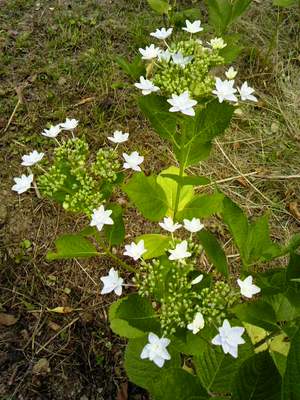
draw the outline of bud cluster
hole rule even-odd
[[[154,68],[152,80],[154,84],[159,87],[163,95],[170,97],[173,94],[180,94],[187,91],[193,99],[198,99],[210,95],[215,85],[215,78],[210,72],[213,67],[223,64],[224,60],[219,54],[219,50],[212,49],[204,47],[200,40],[192,39],[185,41],[181,41],[170,46],[170,50],[171,54],[180,53],[185,57],[192,57],[191,61],[184,66],[176,64],[171,60],[167,62],[162,60],[156,62],[158,68]]]
[[[83,212],[90,216],[94,208],[97,208],[103,200],[103,196],[101,190],[103,183],[111,183],[115,181],[117,177],[116,172],[119,169],[120,165],[117,159],[117,154],[114,150],[108,149],[100,149],[97,154],[95,162],[90,162],[89,155],[89,148],[87,143],[84,139],[78,138],[74,138],[66,141],[59,147],[55,149],[53,164],[46,173],[38,178],[38,184],[43,195],[53,198],[61,203],[66,210],[77,212]]]

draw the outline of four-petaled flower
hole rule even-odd
[[[12,190],[18,192],[16,193],[21,194],[25,192],[30,188],[33,181],[33,174],[31,174],[27,176],[23,174],[22,173],[21,177],[15,177],[14,179],[15,183],[12,187]]]
[[[158,56],[161,51],[161,49],[157,47],[156,48],[154,44],[149,45],[151,46],[146,46],[146,48],[145,49],[139,48],[139,51],[142,55],[142,59],[146,60],[150,60],[158,57]]]
[[[223,49],[223,48],[227,46],[227,45],[222,38],[213,38],[215,39],[211,39],[209,43],[211,45],[212,49],[217,50]]]
[[[134,86],[141,90],[142,90],[142,94],[145,95],[152,94],[150,93],[155,92],[159,91],[159,87],[155,86],[150,80],[146,79],[142,76],[140,78],[140,83],[135,83]]]
[[[101,231],[104,225],[113,225],[114,221],[110,218],[111,213],[112,215],[112,210],[105,210],[104,206],[102,205],[98,208],[93,210],[92,219],[90,223],[90,226],[96,226],[99,231]]]
[[[144,240],[140,240],[137,244],[133,242],[129,245],[125,245],[125,250],[126,250],[123,254],[128,256],[134,259],[134,261],[137,261],[147,250],[144,246]]]
[[[231,80],[226,80],[222,81],[220,78],[216,78],[216,82],[215,86],[216,88],[213,92],[218,98],[220,103],[221,103],[225,100],[237,102],[238,100],[235,94],[238,90],[233,87],[235,81]]]
[[[253,284],[253,277],[250,275],[243,280],[237,279],[237,282],[240,288],[240,291],[242,295],[248,298],[252,298],[253,296],[254,295],[260,292],[261,290],[259,287]]]
[[[237,71],[231,66],[225,73],[225,75],[228,80],[232,80],[236,77],[237,73]]]
[[[246,81],[242,84],[241,88],[238,88],[239,94],[240,92],[241,100],[244,101],[248,101],[246,100],[257,102],[257,98],[251,93],[254,93],[255,90],[253,88],[249,87],[247,81]]]
[[[185,229],[190,232],[193,233],[197,232],[203,229],[204,227],[205,226],[201,223],[200,219],[196,218],[192,218],[192,220],[185,219],[183,220],[184,226]]]
[[[150,342],[146,344],[142,351],[141,356],[140,354],[141,359],[149,359],[149,360],[154,362],[158,367],[162,368],[166,360],[170,360],[171,358],[170,354],[169,353],[166,348],[170,344],[170,340],[166,338],[160,338],[155,334],[150,332],[148,336],[148,341]]]
[[[185,58],[181,52],[179,52],[177,53],[172,54],[172,60],[174,64],[178,65],[183,68],[188,64],[190,63],[193,58],[193,56],[186,56]]]
[[[123,153],[123,157],[125,161],[123,165],[124,168],[127,169],[131,169],[135,171],[141,171],[141,168],[138,166],[144,161],[144,157],[139,155],[139,154],[136,150],[129,155],[127,153]]]
[[[195,315],[193,320],[192,323],[188,324],[187,327],[188,330],[192,331],[193,334],[197,334],[200,330],[204,328],[205,322],[203,316],[201,312],[197,312]]]
[[[60,124],[59,124],[62,130],[74,130],[78,125],[79,121],[75,119],[72,119],[66,118],[65,122]]]
[[[40,153],[35,150],[33,151],[27,155],[23,155],[22,157],[22,161],[21,165],[26,166],[32,166],[38,162],[41,161],[44,156],[44,153]]]
[[[173,28],[169,28],[167,29],[163,27],[164,28],[158,29],[157,28],[155,32],[151,32],[150,35],[156,38],[161,40],[165,40],[167,38],[172,34]]]
[[[122,294],[122,286],[124,281],[120,276],[119,278],[118,272],[113,268],[111,268],[108,275],[100,278],[104,285],[102,289],[101,294],[106,294],[112,292],[113,290],[118,297]]]
[[[185,240],[180,243],[176,245],[175,249],[171,250],[168,250],[170,254],[169,259],[174,261],[177,260],[179,261],[185,258],[187,258],[191,256],[191,253],[187,251],[188,245],[187,241]]]
[[[122,143],[127,141],[129,137],[129,133],[124,133],[121,131],[116,130],[115,132],[114,130],[113,136],[108,137],[108,141],[109,140],[114,143]]]
[[[203,31],[203,28],[201,26],[201,21],[199,20],[194,21],[193,23],[188,20],[186,20],[186,27],[181,28],[183,29],[183,30],[188,32],[192,34],[195,33],[197,33]]]
[[[182,225],[178,223],[174,223],[173,219],[170,217],[165,217],[163,221],[158,224],[165,230],[172,233],[174,232],[182,226]]]
[[[236,359],[238,355],[238,345],[246,343],[242,337],[241,337],[245,330],[243,327],[232,327],[227,319],[225,319],[222,326],[218,328],[219,334],[215,336],[212,340],[212,344],[221,346],[225,354],[229,353],[231,355]]]
[[[43,136],[51,138],[56,138],[58,135],[62,130],[61,126],[60,124],[54,125],[56,126],[51,125],[49,129],[44,129],[44,131],[42,133]]]
[[[181,112],[186,115],[193,116],[195,115],[195,112],[193,108],[197,103],[197,101],[190,98],[189,92],[187,91],[186,91],[179,95],[173,94],[172,93],[172,98],[167,100],[170,105],[173,106],[168,110],[171,112]]]

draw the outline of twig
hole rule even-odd
[[[96,286],[98,287],[99,285],[97,283],[90,275],[86,270],[79,262],[75,257],[75,261],[79,266],[85,273],[88,277],[95,285]]]
[[[23,102],[23,99],[21,91],[21,87],[17,87],[15,88],[18,99],[18,100],[14,109],[7,123],[6,127],[5,127],[3,132],[5,133],[8,129],[18,108],[20,104],[24,103]]]

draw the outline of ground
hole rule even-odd
[[[49,122],[56,124],[67,116],[80,119],[80,133],[86,136],[92,149],[101,147],[109,133],[118,128],[130,132],[132,139],[126,149],[139,150],[145,157],[145,172],[154,171],[175,162],[166,145],[152,132],[135,105],[136,91],[115,61],[117,55],[131,59],[141,47],[149,43],[149,32],[162,23],[160,18],[149,11],[146,1],[132,0],[81,0],[65,1],[0,0],[0,117],[1,143],[0,222],[1,227],[0,312],[0,399],[118,399],[147,399],[146,394],[131,385],[127,390],[126,377],[122,366],[124,343],[110,331],[106,312],[114,296],[100,296],[100,278],[112,263],[107,259],[95,259],[88,262],[47,262],[45,256],[59,233],[75,232],[88,223],[83,216],[71,215],[52,202],[27,193],[19,197],[11,191],[12,177],[21,175],[20,156],[31,149],[51,151],[53,143],[39,134]],[[216,144],[212,158],[190,172],[209,176],[252,217],[269,211],[272,237],[284,243],[299,229],[300,219],[299,188],[300,98],[299,64],[299,14],[296,8],[279,10],[268,1],[256,0],[242,20],[232,30],[240,33],[245,46],[236,64],[241,81],[246,79],[256,90],[260,100],[256,106],[244,108],[237,113],[231,128]],[[124,195],[120,200],[127,208],[128,239],[151,228],[129,206]],[[216,218],[205,222],[223,239],[227,240],[227,232]],[[180,7],[201,5],[204,22],[207,16],[201,1],[180,1]],[[233,263],[238,257],[229,240],[224,247]],[[56,307],[70,307],[62,314],[50,310]]]

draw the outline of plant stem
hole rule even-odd
[[[105,247],[101,244],[99,244],[103,250],[106,255],[111,258],[115,261],[124,269],[130,272],[131,272],[135,273],[135,269],[131,266],[122,260],[117,256],[112,253],[109,249]]]
[[[173,218],[175,220],[178,209],[180,197],[182,187],[182,183],[180,182],[179,181],[177,188],[175,202]],[[180,163],[180,167],[179,176],[180,177],[182,178],[184,174],[185,165],[182,163]]]

